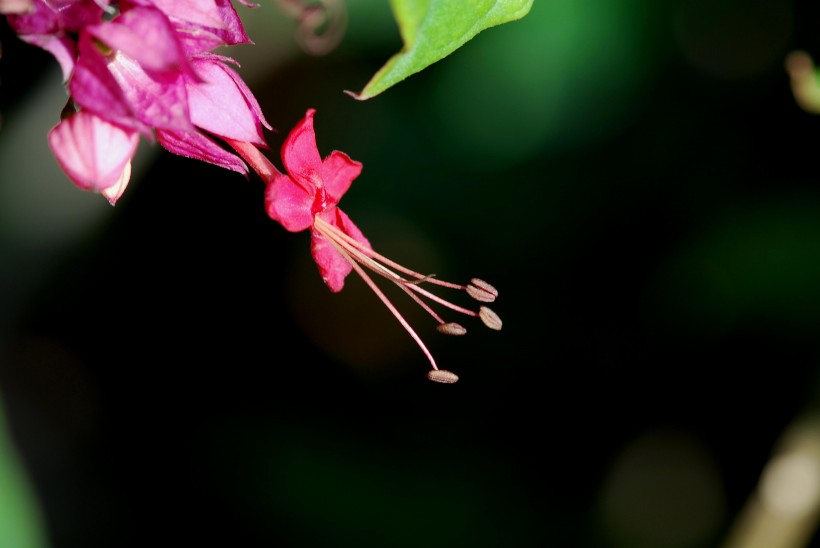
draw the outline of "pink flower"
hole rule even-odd
[[[25,2],[4,0],[0,6],[0,13],[8,14],[9,25],[23,41],[39,47],[51,53],[60,64],[64,81],[68,80],[73,70],[76,54],[76,43],[73,37],[86,26],[102,21],[103,13],[108,2],[91,0],[28,0],[28,9],[21,11],[17,9]]]
[[[380,299],[424,352],[432,367],[427,377],[437,382],[452,383],[459,379],[451,372],[439,369],[432,355],[416,332],[376,284],[367,271],[375,273],[397,285],[438,322],[438,331],[449,335],[463,335],[467,330],[459,324],[444,321],[423,298],[466,315],[480,318],[488,327],[498,330],[502,325],[500,318],[486,306],[480,306],[477,312],[447,301],[425,289],[424,284],[465,291],[472,298],[483,303],[493,302],[499,293],[489,284],[475,277],[466,285],[442,281],[431,275],[424,275],[402,266],[374,251],[358,227],[337,205],[360,173],[363,166],[342,152],[334,151],[322,159],[316,144],[313,120],[316,110],[310,109],[289,134],[282,147],[282,159],[287,173],[278,172],[254,147],[229,141],[268,184],[266,190],[266,208],[269,216],[292,232],[311,229],[311,250],[323,279],[332,292],[340,291],[348,274],[355,270]]]
[[[134,4],[155,7],[161,11],[172,21],[189,55],[213,50],[217,47],[251,42],[244,30],[241,20],[233,6],[231,0],[136,0]],[[257,5],[245,0],[239,2],[249,7],[257,7]]]
[[[231,59],[213,54],[204,53],[191,58],[191,64],[196,72],[196,77],[188,75],[184,76],[190,120],[195,127],[192,131],[180,131],[157,129],[156,134],[161,145],[173,153],[202,160],[247,175],[247,168],[240,158],[224,149],[206,135],[212,135],[224,140],[243,142],[267,149],[268,145],[264,139],[262,127],[271,129],[251,91],[238,74],[226,64]]]
[[[263,128],[271,129],[251,91],[236,72],[227,65],[233,59],[203,50],[203,48],[249,41],[229,0],[138,0],[133,4],[119,5],[123,11],[110,20],[91,21],[79,29],[76,59],[71,57],[71,75],[68,84],[72,104],[80,111],[93,114],[95,118],[122,129],[141,134],[151,142],[156,138],[163,147],[176,154],[204,161],[247,175],[248,169],[241,158],[218,143],[218,139],[240,141],[267,149]],[[95,151],[60,150],[65,141],[56,138],[51,145],[62,167],[75,165],[77,158],[94,157]],[[91,171],[75,169],[66,173],[81,188],[108,192]],[[39,24],[44,28],[60,28],[57,23],[43,19]],[[57,16],[46,10],[43,14]],[[51,0],[66,2],[78,0]]]
[[[121,50],[112,50],[104,55],[93,36],[94,26],[79,34],[79,54],[73,75],[69,83],[69,89],[73,102],[81,109],[90,111],[112,122],[139,130],[146,137],[152,138],[152,127],[178,131],[193,131],[194,127],[190,120],[185,83],[179,70],[147,71],[140,62],[146,55],[136,58]],[[158,12],[146,9],[138,13],[146,15],[162,15]],[[173,36],[169,36],[164,44],[173,44]],[[105,22],[100,27],[110,27],[113,23]]]
[[[351,264],[335,250],[323,231],[315,226],[317,219],[345,235],[367,248],[371,247],[366,238],[350,219],[337,205],[361,171],[362,164],[352,160],[343,152],[335,151],[322,160],[316,145],[313,121],[315,110],[310,109],[302,120],[290,133],[282,146],[282,159],[288,174],[276,174],[266,188],[266,208],[270,217],[279,222],[289,231],[296,232],[312,227],[312,253],[324,281],[333,292],[339,292],[343,287],[345,278],[352,270]]]
[[[196,36],[211,34],[188,22],[180,23],[156,8],[139,6],[130,9],[111,21],[87,27],[79,40],[80,55],[69,87],[74,101],[81,107],[117,123],[134,127],[150,138],[152,129],[163,146],[172,152],[195,158],[246,174],[247,168],[240,158],[216,144],[209,136],[249,142],[257,146],[267,147],[261,128],[271,129],[253,95],[237,73],[226,64],[233,59],[208,52],[192,51],[192,44],[202,45],[188,36],[184,29],[197,29]],[[217,26],[228,7],[235,16],[232,6],[224,4],[208,18],[201,14],[199,18]],[[244,32],[222,30],[233,41],[246,39]],[[111,52],[106,54],[97,46],[97,41],[105,44]],[[219,5],[211,3],[215,10]]]
[[[74,183],[82,189],[101,192],[113,206],[127,186],[131,171],[131,160],[136,150],[139,137],[135,130],[113,124],[91,113],[78,112],[63,120],[49,132],[48,141],[53,153],[63,170]]]

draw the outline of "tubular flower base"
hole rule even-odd
[[[449,335],[464,335],[467,331],[461,324],[444,320],[427,302],[431,302],[468,316],[477,317],[489,328],[500,331],[502,322],[498,315],[486,306],[497,298],[498,292],[492,285],[475,277],[469,284],[450,283],[409,269],[376,252],[353,221],[338,207],[338,203],[361,171],[362,165],[336,150],[322,160],[318,151],[313,124],[315,110],[310,109],[285,140],[282,149],[282,159],[287,173],[281,173],[250,143],[228,141],[266,183],[266,206],[269,216],[292,232],[311,229],[311,251],[326,285],[334,292],[340,291],[348,274],[354,270],[377,296],[418,345],[432,366],[427,378],[435,382],[454,383],[459,379],[456,374],[439,368],[432,354],[417,333],[374,281],[369,273],[374,273],[390,281],[400,288],[438,323],[437,331]],[[453,304],[426,289],[425,285],[462,291],[481,304],[476,311]]]

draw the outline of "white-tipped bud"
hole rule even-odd
[[[473,278],[468,286],[466,286],[466,292],[474,299],[480,302],[484,302],[489,303],[494,302],[498,295],[498,291],[490,284],[478,278]]]
[[[441,333],[448,335],[453,335],[458,336],[466,334],[467,330],[459,324],[454,322],[439,324],[436,329]]]
[[[455,374],[446,370],[430,370],[427,374],[428,379],[432,381],[441,383],[450,384],[457,382],[460,378]]]
[[[502,321],[498,315],[490,309],[482,305],[479,309],[479,316],[483,323],[488,327],[495,330],[501,330],[502,326]]]

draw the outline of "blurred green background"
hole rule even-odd
[[[308,108],[315,108],[319,151],[343,150],[365,167],[341,205],[380,251],[409,266],[458,282],[481,276],[501,291],[494,309],[505,322],[501,333],[465,320],[466,338],[443,338],[411,301],[395,298],[444,367],[461,375],[455,386],[430,383],[423,354],[361,281],[352,276],[341,294],[327,292],[310,257],[308,234],[289,234],[264,214],[262,182],[169,154],[142,141],[130,188],[114,209],[101,197],[79,191],[59,171],[45,143],[66,99],[56,61],[0,29],[0,390],[5,426],[0,455],[0,501],[0,534],[13,547],[93,548],[212,543],[246,547],[614,547],[619,548],[778,547],[814,545],[820,485],[820,436],[813,420],[820,382],[820,178],[817,169],[820,117],[799,109],[783,61],[795,49],[820,57],[820,4],[806,0],[538,0],[524,19],[487,30],[449,57],[368,102],[350,98],[401,45],[387,1],[348,1],[348,28],[339,46],[323,57],[302,53],[294,39],[294,23],[272,2],[253,10],[237,5],[256,44],[231,49],[276,132],[268,135],[275,164],[283,138]]]

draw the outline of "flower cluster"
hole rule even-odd
[[[100,0],[0,0],[0,13],[5,13],[11,27],[22,40],[49,51],[59,63],[71,97],[60,121],[47,136],[52,151],[67,176],[80,188],[100,192],[114,205],[129,182],[131,161],[136,151],[140,135],[150,141],[156,139],[167,151],[201,160],[248,175],[246,164],[214,139],[229,139],[267,148],[261,126],[271,129],[254,96],[231,65],[232,59],[212,52],[217,47],[250,42],[231,0],[123,0],[116,3]]]
[[[0,9],[20,38],[51,53],[61,66],[70,97],[60,122],[49,132],[48,141],[54,155],[68,177],[80,188],[102,193],[113,206],[125,190],[140,136],[156,141],[172,153],[208,162],[247,175],[249,166],[266,183],[265,204],[268,215],[291,232],[311,230],[311,251],[324,281],[332,292],[342,291],[346,277],[355,270],[419,346],[433,367],[427,377],[436,382],[455,383],[458,376],[440,368],[420,337],[368,274],[375,273],[399,287],[438,323],[437,331],[450,335],[465,335],[466,329],[458,323],[443,320],[429,302],[478,319],[491,329],[501,330],[502,320],[487,306],[499,295],[493,286],[475,277],[467,284],[456,284],[410,270],[377,253],[355,223],[337,205],[360,173],[363,165],[337,150],[322,159],[316,144],[313,120],[315,111],[311,108],[285,139],[281,155],[285,173],[279,171],[261,151],[269,148],[263,136],[263,127],[271,130],[254,96],[230,64],[232,59],[212,52],[216,47],[249,42],[230,0],[120,0],[116,5],[104,0],[0,0]],[[429,291],[429,286],[462,291],[480,304],[476,310],[456,305]]]

